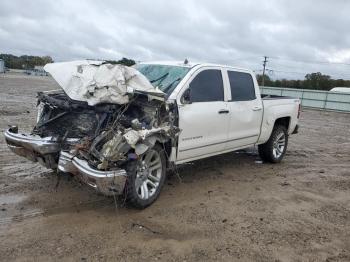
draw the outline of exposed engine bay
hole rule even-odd
[[[86,160],[94,167],[100,170],[105,170],[122,166],[127,161],[131,159],[135,159],[144,153],[157,142],[164,143],[174,141],[179,130],[176,125],[176,111],[173,105],[157,99],[149,100],[148,95],[135,92],[129,102],[123,105],[104,103],[91,106],[86,102],[72,100],[62,91],[47,93],[38,93],[38,107],[40,108],[37,123],[33,130],[33,134],[42,137],[54,137],[61,145],[61,149]]]

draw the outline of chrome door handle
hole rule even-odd
[[[220,114],[225,114],[229,113],[229,110],[223,109],[222,109],[217,112]]]
[[[253,107],[253,111],[258,111],[262,110],[262,107],[255,106],[257,107]]]

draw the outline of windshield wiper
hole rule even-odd
[[[176,79],[172,82],[165,88],[163,89],[165,90],[161,90],[165,93],[169,93],[168,92],[173,85],[177,82],[181,80],[182,78],[180,78],[180,77]]]
[[[166,73],[160,77],[156,79],[150,81],[150,83],[152,83],[156,82],[160,80],[164,80],[169,74],[169,72]]]

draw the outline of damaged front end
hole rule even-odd
[[[8,146],[13,152],[34,162],[38,162],[48,168],[73,174],[89,185],[105,195],[122,194],[127,178],[127,165],[132,161],[136,161],[157,143],[163,144],[164,148],[171,149],[176,142],[179,130],[177,126],[176,107],[172,104],[167,103],[163,94],[154,88],[145,90],[141,88],[135,88],[135,85],[144,86],[145,79],[140,75],[129,69],[118,65],[119,69],[116,71],[115,65],[89,64],[76,64],[72,66],[74,73],[69,79],[65,79],[50,72],[64,90],[38,93],[38,120],[31,134],[20,134],[17,127],[12,127],[5,131],[5,136]],[[78,100],[71,99],[74,94],[76,98],[82,97]],[[105,78],[109,77],[110,81],[106,83]],[[104,79],[102,85],[98,79]],[[108,67],[103,69],[101,74],[101,66]],[[81,93],[74,92],[79,89]]]

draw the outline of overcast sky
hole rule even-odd
[[[268,0],[262,1],[236,0],[179,0],[175,1],[157,0],[132,1],[104,0],[97,1],[49,0],[22,1],[18,0],[0,0],[0,53],[40,55],[51,55],[55,61],[64,61],[84,58],[99,59],[119,59],[125,56],[139,61],[158,60],[185,60],[221,63],[245,67],[255,70],[261,70],[264,55],[270,57],[267,68],[275,70],[269,74],[274,78],[286,77],[303,79],[307,72],[320,72],[330,74],[332,77],[350,79],[350,0]]]

